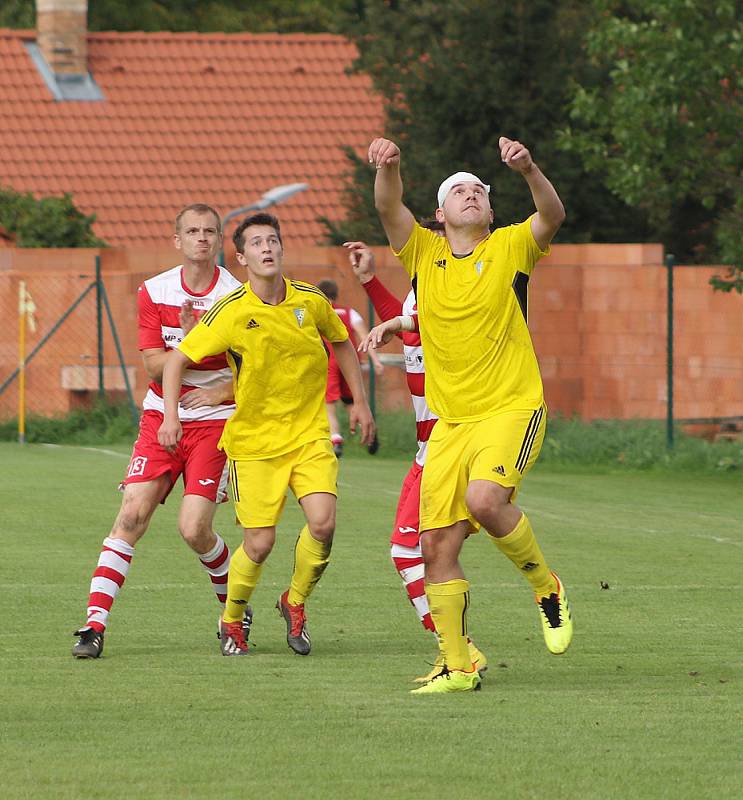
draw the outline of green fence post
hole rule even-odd
[[[104,379],[104,364],[103,341],[102,310],[102,294],[101,290],[102,286],[101,272],[100,255],[96,255],[95,261],[96,301],[97,340],[98,380],[98,395],[101,400],[105,394]]]
[[[667,271],[667,402],[666,425],[667,448],[671,451],[674,447],[674,410],[673,405],[674,397],[673,370],[674,354],[673,350],[674,328],[674,269],[675,259],[673,254],[667,254],[665,260]]]
[[[139,413],[134,400],[133,394],[129,380],[124,356],[120,341],[108,298],[105,288],[105,284],[101,281],[99,285],[101,297],[105,306],[111,332],[118,357],[127,394],[131,416],[135,426],[139,425]]]
[[[59,329],[62,325],[95,286],[96,282],[91,282],[81,294],[65,312],[52,328],[39,342],[25,359],[25,366],[27,367],[35,356],[45,345]],[[16,368],[4,382],[0,387],[0,394],[1,396],[19,375],[20,369]]]

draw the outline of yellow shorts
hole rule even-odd
[[[420,531],[449,526],[460,520],[468,520],[476,532],[480,526],[470,513],[466,505],[466,493],[469,482],[473,480],[488,480],[513,489],[512,501],[516,496],[520,483],[537,459],[544,439],[546,424],[546,407],[537,410],[509,411],[475,422],[451,423],[439,420],[434,427],[429,441],[421,488]]]
[[[307,444],[285,454],[268,459],[235,461],[229,460],[230,483],[238,521],[244,528],[273,527],[278,521],[286,501],[287,488],[291,489],[297,500],[314,493],[328,493],[337,496],[337,481],[338,463],[329,440],[321,439]]]

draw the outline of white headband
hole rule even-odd
[[[484,188],[487,194],[490,192],[490,186],[483,183],[478,177],[471,173],[467,172],[457,172],[445,179],[441,184],[438,190],[437,197],[439,208],[443,207],[446,198],[449,192],[456,184],[468,182],[473,182],[478,184]]]

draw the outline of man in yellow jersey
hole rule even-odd
[[[403,203],[399,146],[381,137],[370,143],[368,159],[376,167],[375,202],[391,246],[416,284],[419,322],[427,369],[426,400],[440,419],[432,432],[421,490],[420,528],[425,564],[425,586],[431,613],[442,640],[446,668],[414,693],[425,694],[479,689],[480,679],[468,653],[466,617],[469,587],[458,558],[464,539],[480,526],[525,576],[534,591],[547,646],[551,653],[563,653],[571,643],[572,623],[564,587],[545,561],[529,522],[514,502],[520,483],[537,458],[544,436],[546,417],[540,373],[527,326],[527,284],[534,265],[547,251],[566,214],[556,191],[520,142],[500,137],[501,161],[524,176],[537,211],[522,223],[489,230],[494,218],[488,197],[489,187],[472,173],[458,172],[443,181],[438,191],[436,219],[445,225],[445,238],[421,227]],[[399,317],[371,331],[365,346],[376,346],[406,321]]]
[[[238,261],[247,269],[247,282],[215,304],[171,354],[163,372],[164,417],[158,440],[168,450],[176,446],[182,434],[178,416],[178,397],[183,374],[189,363],[225,351],[233,374],[236,410],[226,426],[219,445],[227,454],[237,517],[244,530],[244,543],[232,556],[228,574],[227,599],[220,625],[222,655],[247,655],[249,651],[242,630],[243,613],[275,542],[276,528],[289,487],[297,498],[307,519],[295,545],[295,564],[289,588],[280,596],[277,607],[287,623],[287,644],[296,654],[309,655],[311,644],[307,629],[304,604],[328,564],[335,526],[337,461],[331,445],[325,403],[328,358],[322,339],[329,341],[355,401],[349,412],[351,430],[360,425],[362,443],[372,442],[376,428],[365,396],[358,359],[346,329],[323,293],[311,284],[290,280],[282,274],[283,249],[279,221],[270,214],[259,213],[245,219],[233,235]]]

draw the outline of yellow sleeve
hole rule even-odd
[[[332,307],[330,303],[322,298],[318,298],[317,325],[318,330],[322,337],[331,342],[342,342],[349,338],[348,331],[338,315]]]
[[[423,228],[416,222],[409,238],[400,251],[392,251],[399,259],[411,278],[415,276],[418,272],[418,266],[422,259],[423,254],[429,249],[431,242],[431,236],[435,241],[436,235],[432,232]]]
[[[208,326],[201,321],[184,337],[178,348],[192,363],[197,363],[206,357],[223,353],[228,349],[229,344],[223,333],[218,329],[221,327],[216,320]]]
[[[531,228],[531,220],[534,215],[520,223],[510,226],[509,250],[513,259],[520,271],[530,274],[538,260],[542,257],[548,255],[550,251],[550,246],[545,250],[541,249],[534,238]]]

